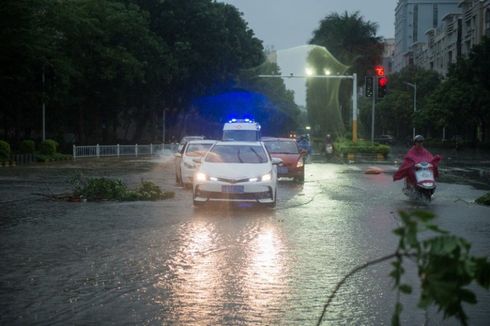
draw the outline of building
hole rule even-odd
[[[428,41],[426,32],[431,29],[437,28],[444,17],[448,14],[460,11],[458,7],[460,0],[399,0],[395,9],[395,50],[393,60],[393,71],[399,71],[409,65],[415,64],[414,60],[416,56],[420,56],[424,46]],[[414,51],[420,51],[415,53]]]

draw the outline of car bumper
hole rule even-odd
[[[290,178],[295,177],[299,177],[304,176],[304,168],[293,168],[284,166],[279,168],[278,169],[277,177],[288,177]]]
[[[221,182],[213,182],[211,183],[200,183],[194,185],[194,201],[200,202],[217,201],[246,202],[269,203],[273,203],[275,200],[275,187],[270,183],[242,183],[232,184]]]

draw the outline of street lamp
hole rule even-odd
[[[407,82],[405,82],[403,83],[413,88],[414,89],[413,102],[413,106],[414,114],[415,116],[416,108],[416,98],[417,90],[416,83],[412,83],[414,84]],[[413,130],[413,137],[411,138],[415,138],[415,125],[414,123]]]

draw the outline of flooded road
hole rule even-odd
[[[307,164],[305,185],[300,185],[287,181],[280,181],[277,209],[255,207],[209,206],[199,209],[193,209],[191,191],[176,187],[172,163],[146,160],[134,161],[101,160],[69,162],[0,170],[0,254],[2,258],[0,269],[0,325],[121,324],[174,325],[312,325],[316,323],[329,294],[344,275],[359,265],[393,252],[398,240],[391,231],[399,225],[397,211],[422,208],[435,212],[437,225],[471,241],[474,255],[490,256],[490,208],[473,204],[473,200],[487,192],[465,185],[440,183],[434,201],[428,206],[421,207],[405,198],[401,191],[402,184],[390,181],[395,166],[383,166],[384,173],[376,175],[363,174],[367,165]],[[354,275],[340,290],[324,318],[324,325],[389,325],[396,299],[389,276],[390,265],[388,261]],[[56,193],[69,190],[67,177],[80,172],[88,176],[105,176],[121,178],[130,186],[138,184],[141,179],[153,181],[163,189],[176,191],[176,198],[157,202],[126,202],[74,203],[51,201],[32,193]],[[467,307],[471,325],[486,325],[490,317],[490,295],[478,290],[478,305]],[[404,296],[402,320],[405,325],[424,324],[426,313],[416,308],[417,296]],[[428,313],[429,325],[441,324],[441,318],[434,310]],[[418,284],[413,267],[407,266],[406,282]],[[453,319],[443,324],[457,325]]]

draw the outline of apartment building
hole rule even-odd
[[[395,9],[395,48],[393,60],[393,71],[399,71],[406,66],[415,64],[415,57],[421,55],[419,51],[423,51],[424,45],[428,43],[428,38],[427,31],[438,27],[445,16],[452,13],[456,13],[460,11],[459,6],[460,0],[399,0]]]

